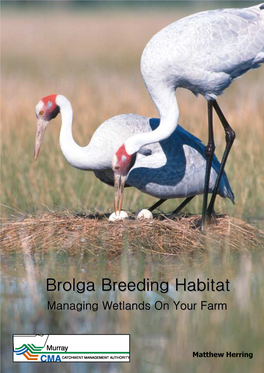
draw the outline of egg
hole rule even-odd
[[[127,212],[123,211],[121,211],[119,215],[118,211],[116,215],[114,211],[109,217],[109,221],[114,221],[127,219],[128,217],[128,216]]]
[[[137,220],[141,220],[146,219],[151,220],[153,219],[153,215],[150,211],[146,209],[144,209],[140,210],[137,214],[136,218]]]

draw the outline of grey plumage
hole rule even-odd
[[[135,163],[124,180],[127,187],[133,186],[145,193],[162,199],[194,196],[202,193],[204,188],[203,180],[205,171],[205,147],[199,139],[178,126],[172,135],[165,140],[141,147],[137,154]],[[112,159],[118,148],[129,138],[134,135],[152,134],[160,123],[160,119],[149,118],[133,114],[118,115],[107,120],[99,126],[93,135],[89,144],[84,147],[79,146],[74,140],[72,135],[73,111],[69,100],[60,94],[55,97],[55,102],[59,107],[62,118],[62,122],[60,134],[60,144],[62,152],[69,163],[76,168],[94,172],[97,178],[109,185],[114,185],[114,173],[112,169]],[[40,111],[46,110],[44,102],[51,100],[53,96],[41,99],[36,107],[36,114],[38,118],[38,122],[35,149],[35,155],[39,152],[44,132],[49,122],[39,118],[41,116]],[[227,197],[234,201],[234,196],[225,174],[218,191],[222,197]],[[219,163],[214,156],[210,189],[212,191],[219,169]],[[42,132],[42,138],[37,134]]]
[[[235,133],[224,116],[216,100],[219,95],[236,79],[248,71],[259,67],[264,61],[264,3],[252,7],[241,9],[222,9],[202,12],[183,18],[169,25],[152,37],[143,52],[141,60],[141,72],[148,91],[159,113],[160,118],[160,125],[151,135],[133,136],[125,142],[126,151],[130,154],[137,152],[141,147],[158,141],[163,141],[175,133],[179,117],[179,110],[174,91],[179,87],[188,89],[196,95],[201,94],[208,100],[208,139],[206,172],[202,172],[204,176],[204,194],[201,227],[204,231],[206,216],[211,217],[217,192],[221,191],[222,178],[226,176],[223,172],[229,153],[235,138]],[[215,110],[223,126],[226,136],[226,146],[223,156],[219,174],[215,183],[215,189],[208,207],[208,193],[211,189],[212,175],[211,163],[215,166],[214,152],[213,119],[213,109]],[[192,188],[193,184],[186,183],[186,189]],[[195,186],[200,191],[199,180]]]
[[[155,35],[146,46],[141,59],[141,69],[144,81],[154,101],[158,105],[159,90],[165,85],[173,88],[182,87],[189,89],[195,94],[202,94],[207,99],[214,99],[237,78],[249,70],[259,67],[264,61],[264,3],[250,8],[240,9],[222,9],[202,12],[194,14],[179,20],[166,27]]]
[[[202,194],[204,189],[204,180],[206,160],[205,159],[205,147],[199,139],[188,132],[178,125],[176,130],[168,139],[142,147],[138,153],[134,167],[130,171],[127,178],[126,186],[132,186],[143,192],[155,197],[164,199],[173,198],[182,198]],[[126,114],[113,117],[105,122],[97,129],[88,146],[95,153],[100,154],[104,162],[104,167],[100,170],[93,171],[98,179],[109,185],[113,185],[114,176],[111,167],[112,156],[117,149],[126,139],[135,134],[140,134],[150,132],[158,127],[160,120],[153,118],[149,118],[133,114]],[[219,196],[230,198],[234,203],[234,196],[228,181],[226,174],[224,174],[218,192]],[[210,192],[212,192],[220,165],[216,157],[214,155],[210,181]]]

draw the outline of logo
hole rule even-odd
[[[13,362],[100,362],[130,362],[130,335],[13,335]]]
[[[39,355],[35,353],[42,351],[42,347],[36,347],[34,344],[30,345],[24,344],[20,347],[15,349],[15,354],[19,356],[19,355],[23,355],[27,360],[38,360],[38,357]]]

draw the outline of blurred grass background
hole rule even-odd
[[[109,212],[113,211],[113,189],[99,182],[92,173],[80,171],[71,167],[63,157],[59,145],[60,116],[50,124],[37,162],[33,162],[33,154],[36,123],[34,107],[41,98],[52,93],[64,94],[71,102],[74,112],[74,137],[80,145],[87,145],[95,129],[106,119],[121,113],[134,113],[154,117],[158,115],[142,81],[139,64],[142,51],[149,40],[157,31],[186,14],[210,8],[208,3],[193,2],[166,4],[154,2],[141,4],[108,2],[82,3],[63,3],[33,4],[26,2],[15,5],[7,2],[2,5],[2,26],[1,49],[2,95],[1,99],[2,115],[1,137],[2,157],[2,204],[28,212],[48,209],[57,210],[70,209],[79,211],[83,209]],[[236,197],[236,206],[217,199],[217,211],[227,212],[233,216],[250,220],[263,218],[264,197],[263,154],[264,132],[263,82],[264,68],[248,73],[232,85],[218,101],[237,135],[226,170]],[[180,110],[180,124],[207,143],[206,101],[202,97],[196,98],[188,91],[179,89],[177,93]],[[133,211],[149,206],[156,200],[131,188],[125,192],[124,209]],[[217,154],[220,159],[226,142],[220,122],[215,119]],[[198,197],[188,206],[187,211],[200,213],[202,197]],[[166,211],[175,208],[179,202],[171,200],[162,208]],[[14,212],[4,207],[1,214],[6,217]],[[211,8],[219,7],[219,2],[210,3]]]

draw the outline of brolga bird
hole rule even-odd
[[[179,126],[168,139],[141,148],[134,158],[134,163],[124,180],[122,188],[116,188],[115,205],[115,212],[119,206],[121,211],[123,191],[124,186],[133,186],[145,193],[161,199],[148,210],[152,211],[169,198],[186,198],[174,213],[179,212],[193,197],[203,193],[204,185],[203,181],[206,163],[205,156],[205,147],[200,140]],[[107,120],[98,127],[87,146],[83,147],[79,146],[74,140],[72,132],[73,114],[72,106],[67,98],[61,95],[50,95],[41,99],[36,106],[37,128],[34,157],[37,159],[47,126],[51,120],[61,113],[62,121],[60,136],[60,144],[62,152],[69,163],[76,168],[83,170],[93,171],[96,177],[108,185],[114,185],[114,173],[112,169],[112,158],[116,151],[127,139],[136,134],[143,135],[158,128],[160,120],[133,114],[125,114],[116,116]],[[218,190],[219,195],[234,202],[234,196],[225,173]],[[214,155],[209,192],[212,192],[220,168],[220,164]],[[117,206],[120,201],[121,205]]]
[[[206,216],[211,217],[216,196],[221,180],[226,161],[235,137],[235,133],[227,121],[216,100],[219,95],[237,78],[249,70],[259,67],[264,61],[264,4],[242,9],[224,9],[201,12],[176,21],[159,32],[150,40],[143,52],[141,60],[141,72],[148,91],[160,115],[160,124],[157,129],[149,133],[135,135],[125,141],[118,150],[113,159],[113,170],[119,179],[121,185],[121,178],[127,174],[134,161],[134,155],[143,146],[168,138],[176,129],[179,116],[179,111],[175,94],[175,90],[180,87],[188,89],[196,95],[200,94],[204,96],[207,101],[208,109],[208,143],[206,149],[206,164],[202,218],[202,231],[205,224]],[[226,137],[226,145],[217,179],[209,206],[207,206],[210,172],[215,148],[213,130],[213,109],[215,110],[223,126]]]

